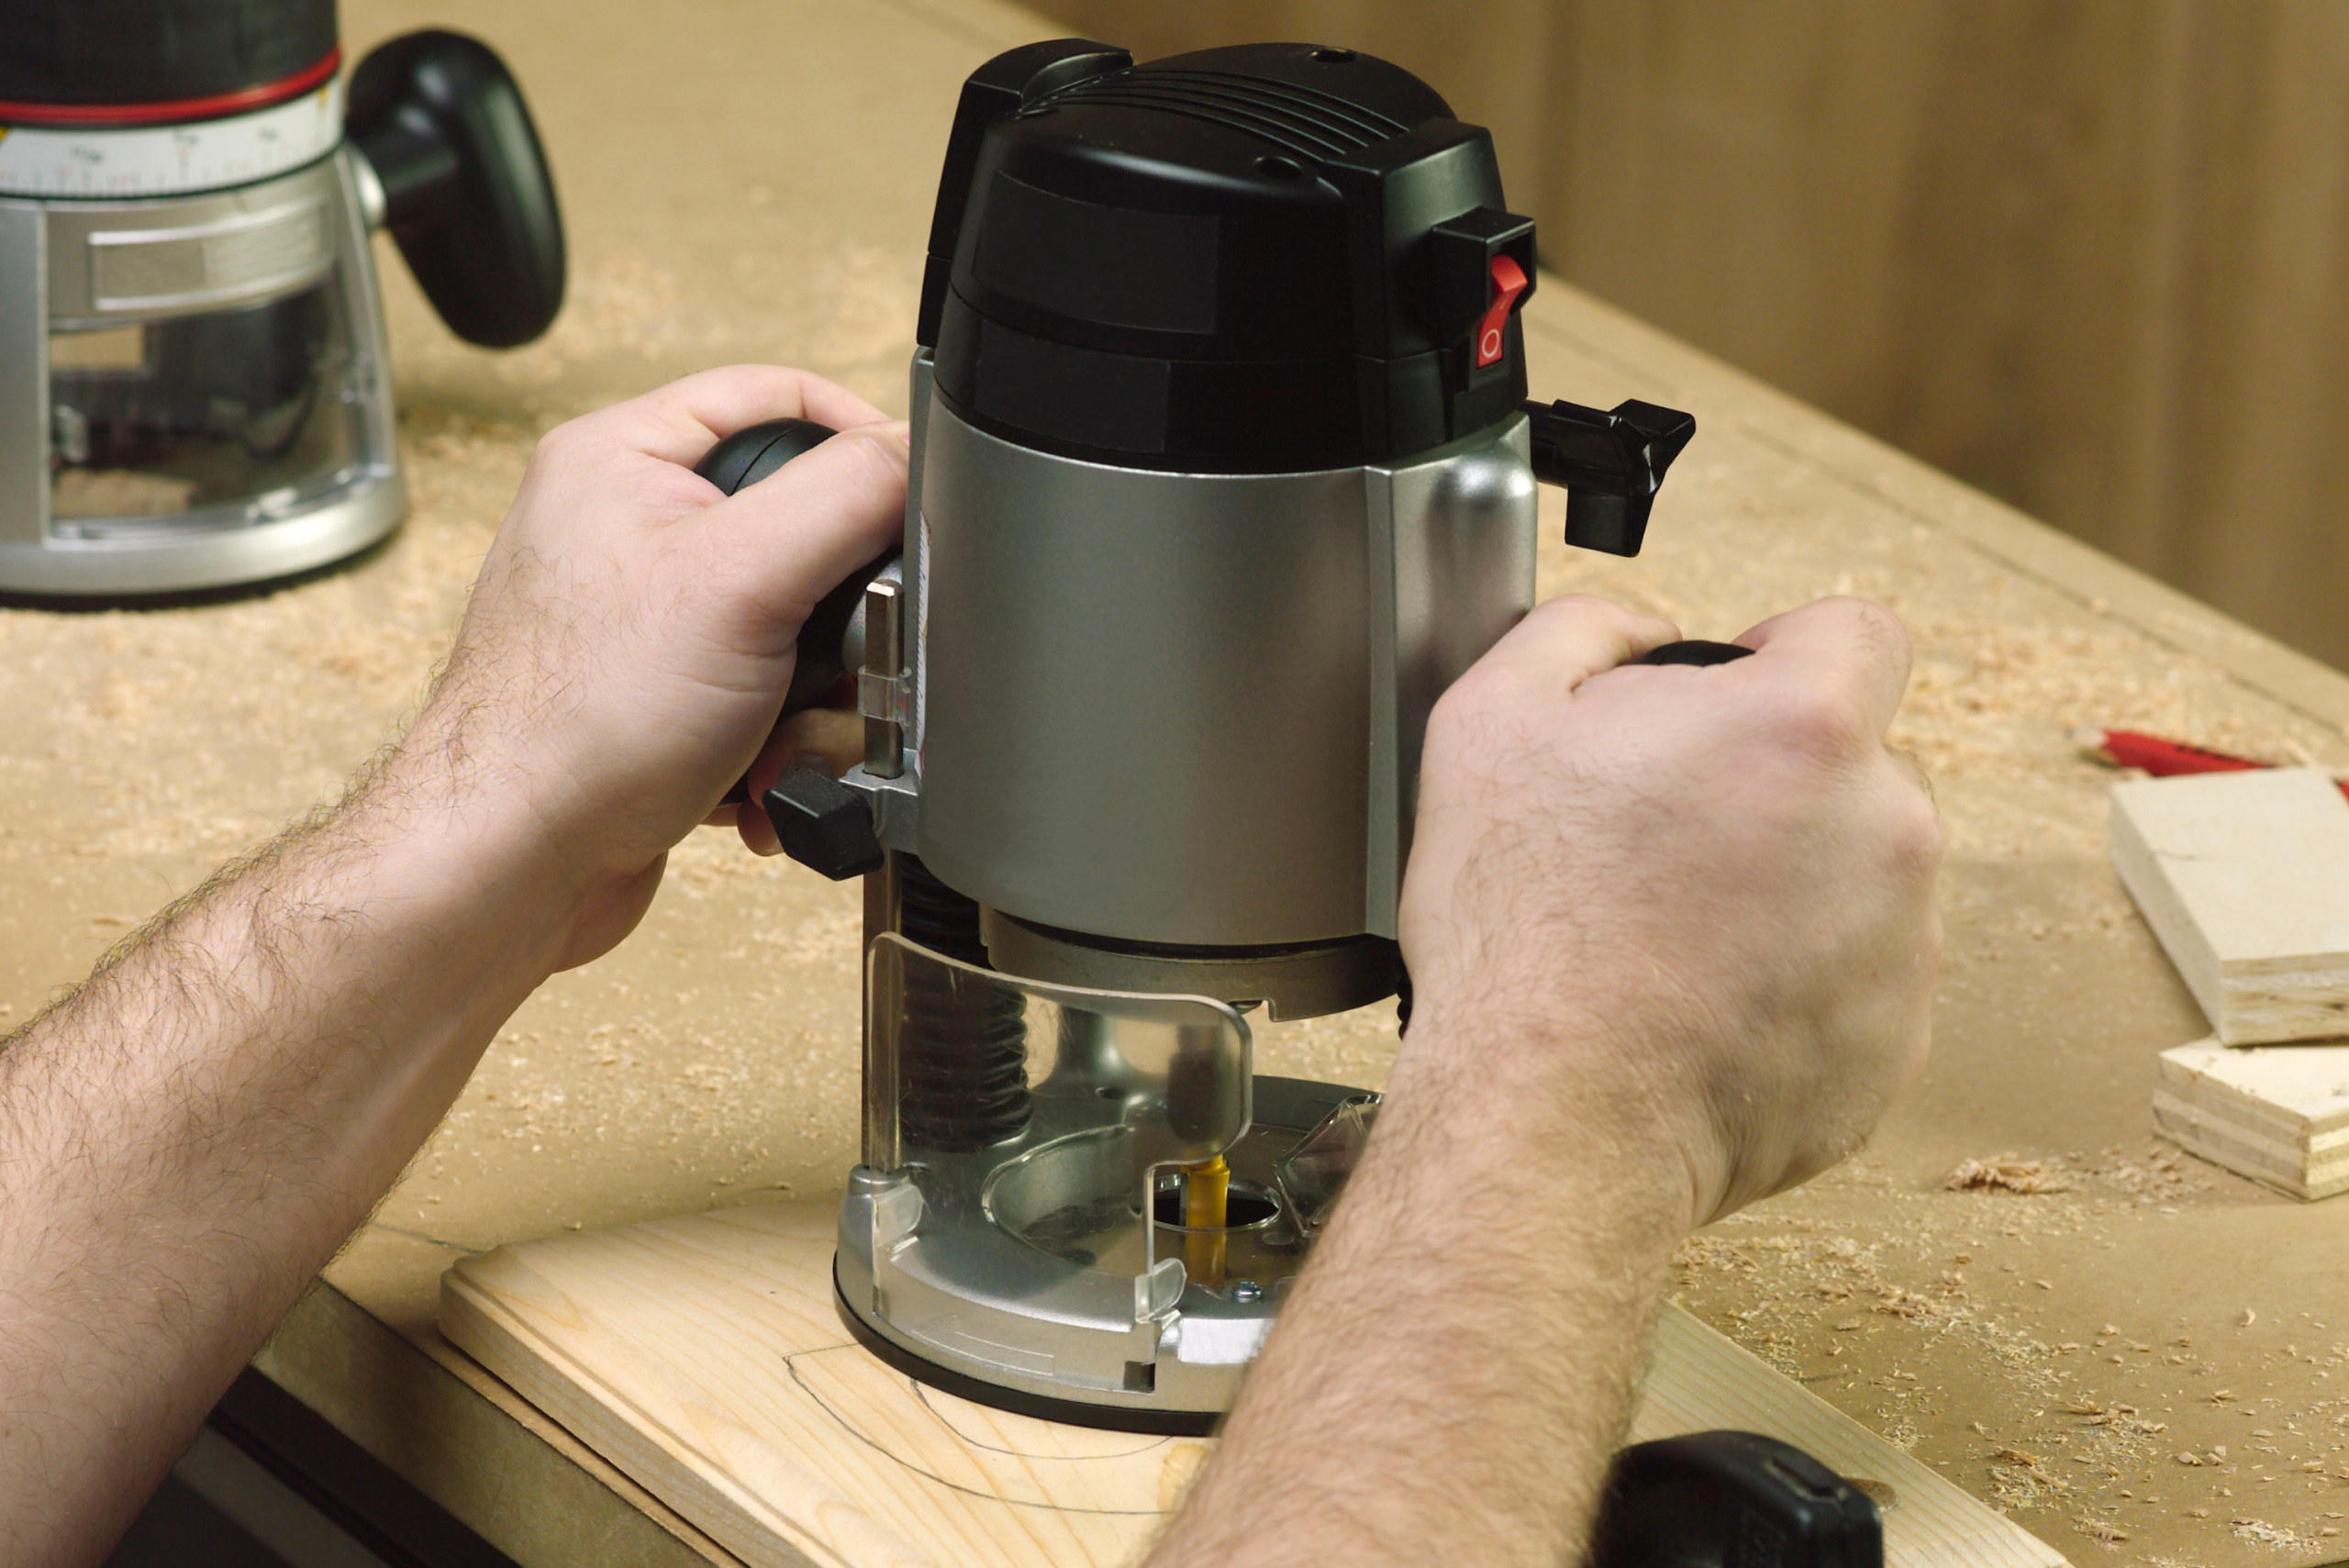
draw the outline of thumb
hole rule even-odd
[[[763,480],[707,508],[692,524],[719,540],[742,588],[779,613],[796,607],[799,618],[853,570],[898,542],[901,537],[909,464],[907,428],[903,422],[873,423],[841,431]]]

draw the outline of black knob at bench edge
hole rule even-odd
[[[1874,1497],[1791,1443],[1750,1432],[1716,1429],[1635,1445],[1620,1451],[1611,1467],[1586,1560],[1590,1568],[1744,1568],[1765,1563],[1780,1568],[1883,1568],[1882,1515]]]

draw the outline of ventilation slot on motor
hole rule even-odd
[[[1407,125],[1330,95],[1264,78],[1217,72],[1143,69],[1091,78],[1041,101],[1030,110],[1092,104],[1154,109],[1226,126],[1316,162],[1385,141],[1409,129]]]

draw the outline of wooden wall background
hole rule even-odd
[[[1033,0],[1067,28],[1151,54],[1282,36],[1356,46],[1409,65],[1497,136],[1513,206],[1540,219],[1545,260],[1571,280],[2340,667],[2349,662],[2349,0]]]

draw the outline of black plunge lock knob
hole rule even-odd
[[[836,780],[819,765],[796,764],[763,795],[761,803],[776,829],[785,854],[835,882],[881,870],[885,861],[870,807],[861,794]]]
[[[1655,495],[1669,467],[1695,435],[1695,418],[1687,413],[1631,399],[1606,412],[1566,402],[1522,405],[1531,422],[1531,463],[1538,478],[1568,490],[1565,538],[1567,544],[1628,557],[1639,553]]]
[[[370,53],[353,71],[349,86],[346,130],[381,194],[381,218],[434,308],[459,337],[484,347],[512,348],[531,341],[550,327],[562,302],[567,276],[563,234],[551,177],[527,107],[510,72],[493,50],[469,36],[427,29],[393,39]]]

